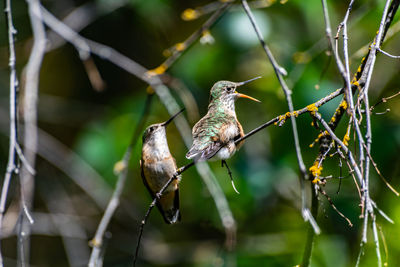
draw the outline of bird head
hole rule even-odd
[[[250,96],[243,94],[239,93],[236,91],[237,87],[241,86],[250,82],[257,79],[261,78],[262,77],[258,77],[242,82],[220,81],[216,82],[213,86],[210,92],[210,102],[217,101],[227,102],[231,102],[233,103],[236,99],[241,98],[247,98],[254,101],[259,102],[261,102],[260,101]]]
[[[163,122],[164,123],[153,124],[146,128],[144,132],[142,137],[143,143],[149,142],[151,140],[161,140],[162,138],[166,139],[166,128],[178,115],[184,111],[184,108],[177,113],[169,118],[167,121]]]

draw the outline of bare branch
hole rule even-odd
[[[380,48],[377,48],[377,52],[378,51],[387,56],[394,59],[400,59],[400,56],[396,56],[384,51]]]
[[[41,19],[40,0],[27,0],[28,8],[33,34],[33,45],[29,60],[26,67],[26,78],[24,100],[24,140],[25,156],[30,166],[35,166],[38,139],[37,136],[37,106],[39,86],[39,77],[41,65],[45,52],[46,40],[45,29]],[[34,192],[34,176],[23,166],[21,174],[21,192],[22,208],[27,215],[32,207],[32,203]],[[18,246],[20,247],[20,253],[19,257],[22,265],[29,264],[29,258],[30,223],[25,221],[24,216],[21,216],[21,223]]]
[[[400,95],[400,91],[395,94],[391,96],[383,98],[375,104],[372,107],[371,105],[370,112],[372,112],[374,108],[378,105],[382,103],[386,103],[387,101],[388,100],[389,100]]]
[[[9,130],[9,135],[10,139],[9,144],[9,150],[7,167],[5,175],[1,192],[0,201],[0,236],[3,236],[2,228],[3,224],[3,220],[9,187],[11,178],[13,173],[17,171],[16,160],[17,133],[17,120],[16,113],[17,109],[16,94],[18,83],[16,75],[16,69],[15,64],[16,60],[14,42],[14,36],[16,33],[16,29],[14,28],[12,14],[11,4],[11,0],[5,0],[5,9],[4,11],[7,19],[6,20],[8,31],[9,60],[10,75],[9,86],[9,119],[10,123]],[[3,266],[3,260],[2,251],[0,245],[0,266]]]

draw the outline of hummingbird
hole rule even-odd
[[[201,161],[208,160],[212,158],[222,160],[222,164],[226,164],[225,160],[231,157],[240,147],[243,143],[243,141],[236,145],[234,141],[245,135],[243,129],[237,118],[235,110],[235,101],[239,98],[247,98],[257,102],[261,102],[253,97],[236,92],[236,88],[262,77],[257,77],[243,82],[220,81],[216,82],[211,89],[210,94],[210,100],[207,114],[194,125],[192,132],[193,138],[193,142],[192,146],[186,155],[186,158],[196,161]]]
[[[171,121],[185,109],[183,109],[164,122],[151,125],[144,131],[142,139],[143,140],[142,153],[140,162],[142,179],[152,198],[155,198],[157,194],[168,181],[177,171],[177,167],[176,162],[169,149],[166,134],[166,128]],[[179,207],[179,189],[178,185],[182,176],[178,176],[168,187],[157,201],[157,206],[166,223],[171,224],[177,223],[181,218]]]

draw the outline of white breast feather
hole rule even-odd
[[[236,124],[230,124],[226,130],[226,132],[225,132],[227,137],[229,138],[227,139],[232,139],[236,136],[237,136],[239,132],[238,128]]]

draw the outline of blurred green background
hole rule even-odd
[[[33,227],[31,262],[33,266],[53,266],[84,265],[90,252],[88,241],[92,238],[117,178],[113,173],[113,167],[122,157],[143,110],[147,85],[114,65],[94,56],[94,61],[105,84],[104,90],[94,90],[76,50],[68,43],[46,54],[41,71],[39,104],[40,150],[37,166],[34,212],[36,223]],[[213,200],[194,168],[184,173],[180,188],[182,223],[167,226],[157,210],[153,211],[145,228],[138,266],[293,266],[300,264],[305,244],[307,224],[303,221],[300,210],[299,174],[290,122],[282,127],[272,126],[248,139],[242,149],[229,161],[240,195],[234,192],[225,169],[217,162],[209,163],[227,197],[238,226],[237,248],[231,253],[224,249],[224,232]],[[196,43],[166,72],[181,81],[195,98],[201,117],[206,113],[210,87],[218,80],[243,81],[260,75],[264,77],[246,86],[240,91],[263,101],[259,104],[244,99],[237,101],[236,112],[246,132],[276,116],[287,112],[287,106],[282,90],[241,6],[237,3],[209,30],[215,42],[208,44]],[[47,0],[42,3],[58,18],[63,18],[78,7],[86,5],[97,10],[94,21],[79,32],[84,36],[114,48],[150,70],[165,61],[164,50],[183,40],[202,25],[209,15],[190,21],[183,21],[180,14],[186,9],[209,4],[209,1],[179,0],[137,0],[123,1]],[[327,45],[320,1],[271,1],[270,7],[254,10],[257,21],[278,62],[288,71],[287,81],[291,89],[295,108],[304,107],[343,85],[334,62],[326,52]],[[316,238],[311,266],[354,266],[359,251],[361,224],[358,192],[344,165],[341,188],[338,194],[339,179],[330,179],[324,188],[337,206],[355,225],[351,228],[330,206],[322,195],[318,223],[323,233]],[[141,181],[139,165],[141,145],[140,139],[134,149],[120,206],[111,223],[105,245],[104,266],[131,266],[139,225],[151,200]],[[380,170],[393,187],[400,188],[400,98],[395,98],[375,108],[376,113],[391,109],[386,115],[372,115],[372,155]],[[400,266],[400,207],[398,198],[388,189],[372,168],[371,173],[371,194],[377,205],[396,222],[392,225],[377,215],[383,260],[390,266]],[[349,22],[349,47],[352,74],[356,70],[366,48],[378,29],[384,1],[356,1]],[[7,35],[4,15],[2,12],[0,32],[0,93],[1,100],[0,171],[5,172],[8,154],[8,89],[9,77]],[[370,104],[399,91],[400,61],[379,54],[370,87]],[[16,37],[17,68],[19,76],[28,59],[32,42],[31,30],[25,1],[13,1],[14,24],[18,32]],[[18,210],[19,184],[14,179],[9,194],[6,224],[9,228],[1,246],[8,267],[16,264],[16,240],[13,217]],[[308,169],[318,153],[318,146],[308,148],[319,133],[310,125],[312,119],[307,113],[297,119],[303,155]],[[171,151],[180,167],[188,162],[185,157],[187,150],[173,125],[167,132]],[[349,1],[328,1],[333,31],[345,14]],[[400,55],[399,14],[393,22],[393,36],[387,37],[383,50]],[[155,96],[147,125],[163,121],[169,117],[162,103]],[[376,255],[371,233],[360,266],[376,266]],[[336,156],[326,160],[322,175],[340,176],[339,160]],[[339,97],[319,109],[327,121],[339,102]],[[74,180],[87,181],[90,175],[89,192],[82,189]],[[338,136],[344,135],[348,117],[344,118],[337,131]],[[178,93],[172,90],[179,104],[183,105]],[[80,248],[77,254],[67,254],[74,248]],[[190,122],[192,127],[199,117],[194,117]]]

